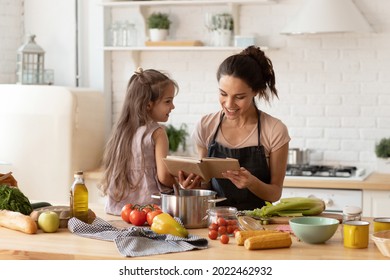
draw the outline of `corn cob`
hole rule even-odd
[[[272,230],[246,230],[244,231],[239,231],[235,234],[235,238],[237,245],[242,246],[243,246],[246,239],[256,236],[259,236],[277,233],[280,231]]]
[[[280,216],[313,216],[321,214],[325,209],[325,204],[323,200],[316,198],[292,197],[290,198],[283,198],[276,204],[267,203],[266,205],[261,208],[257,208],[251,211],[244,211],[245,214],[251,216],[263,217]]]
[[[245,248],[249,250],[265,249],[282,248],[287,248],[291,246],[292,242],[291,238],[289,233],[285,232],[277,232],[279,233],[274,233],[270,234],[254,236],[249,238],[245,240],[244,245]]]

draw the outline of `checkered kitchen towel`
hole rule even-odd
[[[207,239],[198,237],[190,234],[187,239],[167,234],[156,234],[147,227],[131,227],[124,229],[119,229],[113,226],[109,223],[101,218],[97,217],[92,224],[87,224],[76,218],[71,218],[68,223],[68,229],[73,233],[80,236],[96,239],[109,241],[113,241],[117,247],[118,251],[124,256],[129,257],[144,256],[161,254],[187,251],[195,249],[205,249],[208,247],[208,243]]]

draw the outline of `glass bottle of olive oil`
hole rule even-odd
[[[74,181],[71,187],[70,194],[70,216],[75,217],[84,222],[88,223],[88,190],[85,184],[83,175],[83,171],[79,171],[74,174]]]

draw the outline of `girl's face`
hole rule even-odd
[[[155,122],[164,122],[168,121],[169,115],[169,114],[175,107],[173,103],[173,101],[175,93],[175,88],[174,86],[171,82],[166,88],[162,95],[160,99],[154,102],[150,102],[148,108],[150,116]]]
[[[219,92],[220,90],[219,100],[226,117],[229,119],[236,119],[243,116],[247,113],[249,108],[253,108],[253,99],[257,94],[242,80],[238,78],[232,76],[226,75],[222,75],[219,81]]]

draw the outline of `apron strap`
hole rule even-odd
[[[260,120],[261,110],[260,110],[256,108],[257,115],[258,119],[258,126],[257,124],[258,132],[258,149],[260,149],[261,145],[260,141],[261,133],[261,124]],[[220,119],[220,120],[217,127],[212,139],[211,143],[214,143],[215,141],[223,119],[225,114],[223,113],[222,112]]]

